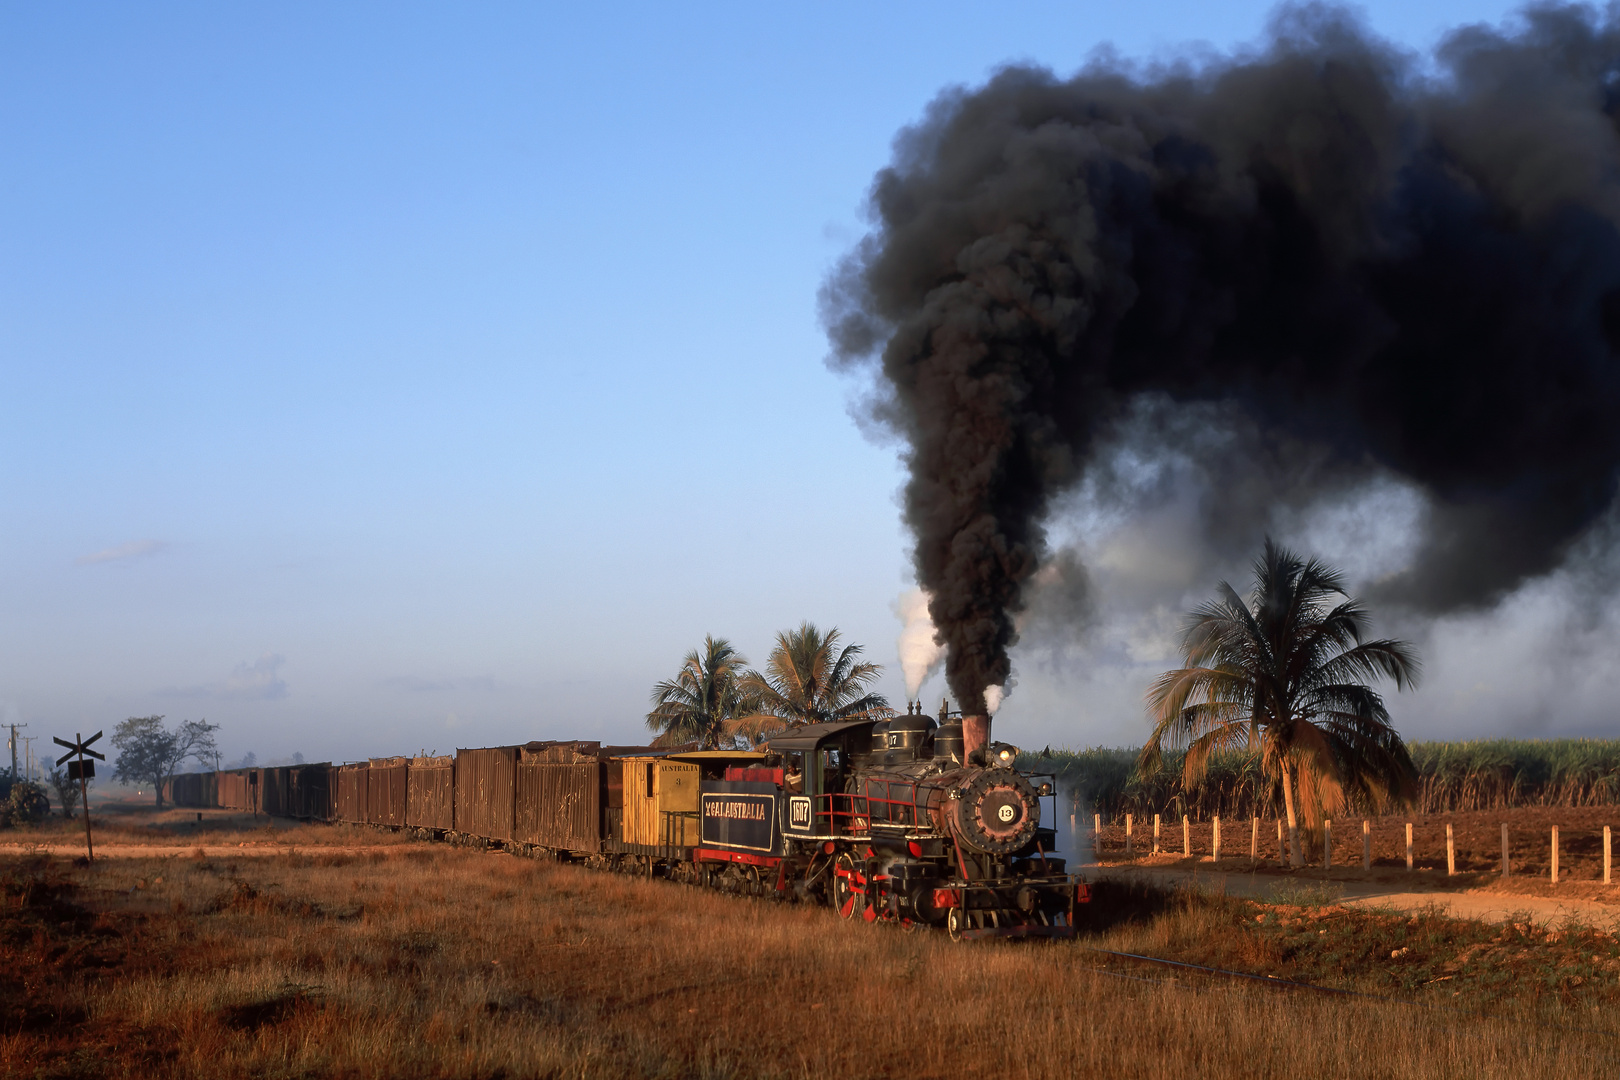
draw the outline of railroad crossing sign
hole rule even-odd
[[[69,742],[58,737],[53,737],[53,741],[59,745],[68,748],[68,753],[59,758],[56,764],[59,766],[75,756],[89,756],[105,762],[105,755],[87,748],[102,737],[103,732],[99,731],[88,739],[76,734],[76,741]]]
[[[87,858],[93,861],[93,850],[87,792],[87,780],[94,776],[94,761],[85,761],[86,757],[106,761],[105,755],[87,748],[100,739],[104,733],[99,731],[88,739],[77,733],[72,743],[54,736],[54,742],[68,749],[67,753],[57,760],[56,764],[69,763],[69,777],[80,782],[86,832]]]

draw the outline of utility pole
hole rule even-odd
[[[24,771],[26,779],[33,781],[36,779],[34,772],[35,759],[31,747],[32,742],[37,740],[38,737],[29,737],[25,736],[21,738],[25,745],[25,766]]]
[[[18,780],[17,741],[18,737],[17,732],[19,727],[27,727],[27,723],[21,724],[13,723],[9,725],[10,731],[9,747],[11,755],[11,779],[14,783]]]

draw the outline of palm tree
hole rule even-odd
[[[1155,728],[1139,759],[1144,775],[1158,769],[1166,744],[1186,749],[1183,784],[1191,788],[1203,779],[1212,752],[1240,748],[1259,752],[1267,778],[1282,787],[1294,866],[1302,865],[1295,797],[1309,827],[1346,805],[1352,794],[1377,805],[1410,800],[1416,789],[1415,771],[1404,743],[1392,726],[1382,698],[1365,681],[1388,676],[1399,690],[1417,685],[1421,665],[1409,643],[1395,640],[1364,640],[1371,622],[1366,608],[1347,594],[1341,572],[1315,559],[1306,560],[1267,539],[1262,557],[1254,564],[1255,581],[1247,604],[1226,581],[1218,584],[1217,598],[1187,615],[1182,642],[1187,667],[1161,675],[1146,697]]]
[[[868,692],[867,687],[881,675],[881,665],[857,661],[863,647],[852,644],[839,649],[839,632],[835,627],[825,634],[807,620],[796,629],[779,633],[763,674],[750,670],[743,679],[745,689],[756,701],[759,714],[750,719],[750,730],[755,737],[793,725],[848,720],[883,719],[896,715],[883,695]]]
[[[656,683],[651,694],[653,709],[646,715],[647,726],[662,733],[656,741],[659,745],[698,741],[706,749],[719,748],[722,739],[732,737],[737,722],[757,711],[753,700],[742,687],[742,668],[748,662],[727,640],[706,636],[701,648],[688,653],[676,678]]]

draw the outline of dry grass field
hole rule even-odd
[[[357,856],[321,847],[353,842],[348,830],[309,826],[281,832],[301,848],[254,858],[196,857],[180,842],[169,857],[107,859],[88,867],[41,855],[0,857],[0,1075],[27,1077],[529,1077],[1379,1076],[1383,1077],[1612,1076],[1620,1067],[1620,945],[1607,935],[1577,929],[1560,933],[1308,905],[1263,905],[1216,896],[1100,887],[1090,930],[1079,943],[952,945],[943,935],[839,922],[828,911],[753,901],[545,862],[426,844],[394,844]],[[1359,991],[1376,997],[1333,995],[1124,960],[1092,949],[1147,954]],[[180,822],[131,828],[143,840]]]
[[[154,808],[150,799],[92,806],[93,840],[97,846],[160,846],[167,847],[275,844],[285,846],[373,846],[411,843],[405,834],[349,825],[312,825],[297,820],[223,809]],[[84,840],[83,819],[65,820],[54,816],[44,823],[0,833],[0,844],[12,845],[33,842],[66,843],[82,851]]]

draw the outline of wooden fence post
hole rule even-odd
[[[1258,832],[1259,818],[1257,815],[1253,820],[1251,834],[1251,861],[1258,862]]]
[[[1099,813],[1094,815],[1094,851],[1096,862],[1101,863],[1102,859],[1102,832],[1101,815]]]
[[[1559,880],[1559,829],[1556,825],[1551,828],[1551,883],[1556,885]]]
[[[1153,849],[1153,853],[1158,854],[1160,850],[1160,828],[1161,816],[1155,813],[1154,818]]]
[[[1504,821],[1500,826],[1501,838],[1501,875],[1504,879],[1509,877],[1511,873],[1509,825]]]
[[[1220,819],[1218,815],[1213,815],[1213,822],[1212,851],[1212,862],[1218,862],[1220,856],[1221,844],[1221,838]]]
[[[1448,876],[1455,876],[1455,849],[1454,842],[1453,825],[1448,823],[1446,827],[1446,836],[1447,856]]]
[[[1370,822],[1364,818],[1363,825],[1363,867],[1364,871],[1370,871],[1371,863],[1371,851]]]
[[[1190,832],[1190,816],[1183,814],[1183,823],[1184,857],[1191,857]]]
[[[1125,846],[1127,858],[1134,858],[1133,829],[1133,814],[1127,814],[1125,824]]]
[[[1611,833],[1610,826],[1605,825],[1603,829],[1603,884],[1607,885],[1611,883]]]
[[[1407,822],[1405,826],[1405,853],[1406,867],[1408,871],[1413,870],[1414,866],[1413,841],[1413,823]]]
[[[1331,869],[1331,858],[1332,838],[1331,819],[1324,819],[1324,852],[1323,869]]]

